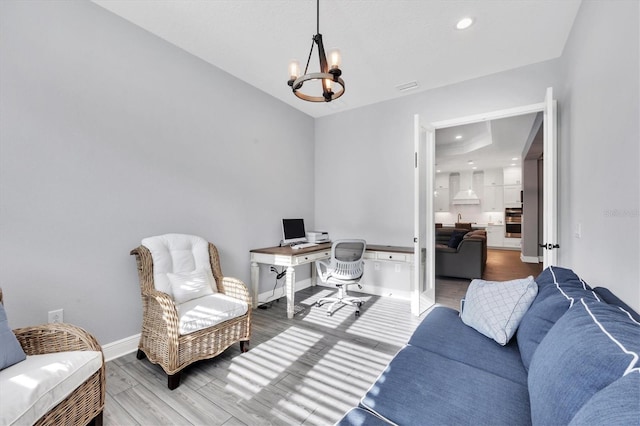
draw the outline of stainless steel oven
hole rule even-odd
[[[521,238],[522,214],[522,208],[505,208],[505,238]]]

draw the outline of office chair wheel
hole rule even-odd
[[[360,316],[360,311],[358,310],[356,311],[355,312],[355,316],[356,318]]]

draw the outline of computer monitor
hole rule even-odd
[[[283,240],[282,245],[297,243],[300,242],[306,242],[306,237],[305,228],[303,219],[282,219]]]

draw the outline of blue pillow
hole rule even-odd
[[[569,426],[592,425],[629,425],[638,424],[640,417],[640,370],[636,370],[622,377],[594,395],[577,413],[573,418]]]
[[[640,324],[616,306],[592,300],[580,299],[561,317],[549,331],[540,344],[534,355],[529,368],[528,383],[531,408],[532,424],[568,424],[581,409],[596,394],[621,378],[637,370],[640,351]]]
[[[26,355],[13,332],[9,327],[7,317],[4,307],[0,302],[0,370],[1,370],[26,359]]]
[[[464,235],[468,232],[466,231],[452,231],[449,242],[448,243],[448,247],[453,248],[457,248],[460,243],[463,239]]]
[[[518,347],[520,351],[524,367],[528,370],[536,349],[547,333],[556,322],[574,303],[582,298],[597,300],[590,287],[573,272],[569,269],[557,267],[547,267],[535,280],[538,286],[538,294],[522,319],[516,334]]]

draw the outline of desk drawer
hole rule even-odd
[[[399,253],[387,252],[377,252],[376,255],[376,259],[379,260],[383,261],[384,260],[388,261],[401,262],[408,262],[408,255]]]
[[[315,252],[306,254],[296,255],[293,260],[293,265],[299,265],[313,262],[317,260],[326,259],[330,257],[331,251],[332,250],[328,249],[320,252]]]

